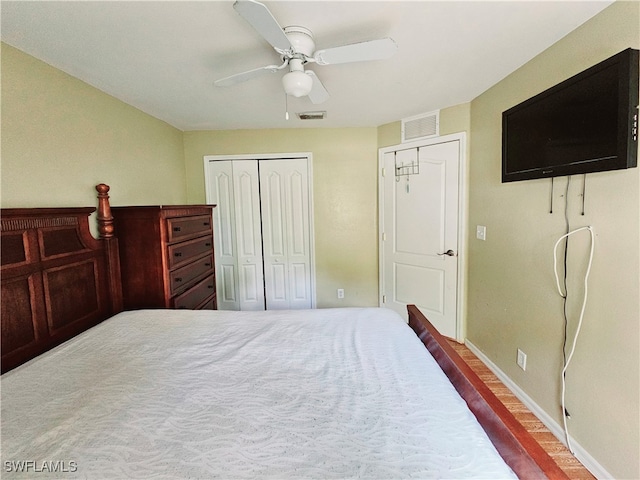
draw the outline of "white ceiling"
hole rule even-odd
[[[281,26],[300,24],[313,31],[317,49],[390,36],[398,43],[398,53],[389,60],[326,66],[310,65],[332,96],[322,105],[314,105],[306,98],[289,98],[290,121],[285,120],[285,96],[280,81],[283,71],[230,87],[213,87],[216,79],[253,68],[279,63],[279,55],[232,9],[232,1],[60,1],[1,1],[1,40],[50,64],[147,113],[182,130],[323,127],[371,127],[453,105],[467,103],[613,2],[609,1],[407,1],[264,1]],[[300,121],[293,112],[327,110],[326,120]]]

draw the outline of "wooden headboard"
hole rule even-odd
[[[109,186],[102,184],[96,186],[99,201],[97,216],[100,239],[95,239],[90,233],[88,217],[97,209],[93,208],[25,208],[0,210],[1,255],[0,260],[1,290],[1,367],[3,373],[52,348],[122,310],[122,293],[117,239],[113,235],[113,220],[108,201]]]

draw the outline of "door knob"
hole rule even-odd
[[[443,253],[439,253],[436,255],[443,256],[445,255],[450,256],[455,256],[455,252],[452,250],[450,249]]]

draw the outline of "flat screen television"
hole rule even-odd
[[[502,182],[516,181],[637,167],[638,129],[639,61],[638,50],[627,49],[502,113]]]

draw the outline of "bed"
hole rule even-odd
[[[123,312],[116,239],[108,198],[109,187],[100,184],[98,214],[100,240],[90,238],[86,218],[92,211],[2,211],[3,256],[13,260],[2,264],[3,351],[2,402],[2,478],[133,478],[516,478],[567,478],[555,463],[470,370],[415,306],[408,306],[409,325],[394,312],[381,308],[362,308],[253,312],[146,310]],[[72,303],[56,297],[79,291],[91,299],[89,308],[60,307]],[[43,240],[51,229],[68,230],[56,237],[56,255],[43,255]],[[16,221],[20,217],[39,217],[39,221]],[[63,216],[74,220],[43,220]],[[11,332],[5,345],[4,332]]]

